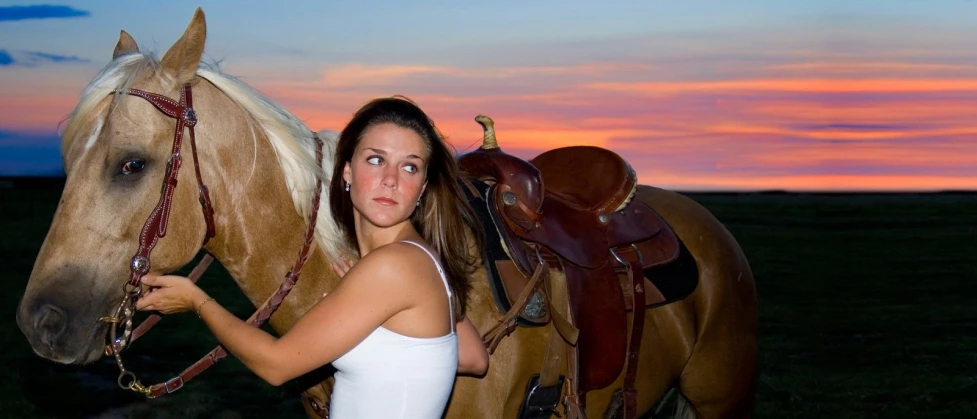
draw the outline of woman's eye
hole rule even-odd
[[[409,173],[417,173],[418,169],[417,170],[417,166],[411,165],[407,165],[403,167],[405,168],[405,170]]]
[[[369,164],[376,165],[381,164],[382,160],[379,156],[372,156],[367,159],[367,161]]]
[[[123,175],[129,175],[137,173],[141,171],[145,168],[145,160],[135,159],[137,160],[133,160],[127,161],[123,163],[120,170]]]

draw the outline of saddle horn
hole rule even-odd
[[[490,117],[483,115],[477,115],[474,120],[483,126],[483,142],[482,149],[499,149],[495,135],[494,126],[494,122]]]

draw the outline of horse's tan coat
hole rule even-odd
[[[69,181],[35,265],[17,319],[39,355],[66,363],[89,363],[99,358],[105,327],[93,326],[95,317],[107,314],[121,299],[121,285],[128,274],[127,262],[136,249],[136,236],[158,196],[163,164],[171,145],[174,123],[140,98],[123,98],[122,106],[109,110],[112,99],[107,97],[66,141],[63,149]],[[648,411],[672,386],[677,386],[702,418],[748,418],[752,409],[757,357],[757,300],[751,268],[735,240],[709,212],[690,199],[669,191],[640,185],[637,197],[663,215],[697,260],[701,275],[698,289],[685,300],[647,311],[637,383],[640,411]],[[275,291],[300,249],[306,222],[296,210],[283,170],[271,142],[244,108],[196,73],[206,36],[202,12],[198,10],[183,37],[172,46],[156,70],[149,66],[133,87],[177,98],[180,83],[193,82],[194,104],[201,122],[197,127],[200,164],[216,210],[217,235],[207,246],[256,306]],[[491,358],[489,371],[484,378],[459,377],[447,414],[449,418],[513,418],[529,376],[539,371],[549,328],[519,329],[503,341]],[[205,227],[196,196],[193,162],[187,144],[167,235],[152,254],[153,272],[171,271],[189,263],[198,250]],[[293,323],[339,280],[321,249],[312,254],[297,285],[270,322],[276,332],[285,333]],[[30,307],[38,301],[61,305],[73,315],[68,326],[72,341],[53,346],[41,343],[30,319]],[[500,318],[482,270],[475,277],[468,314],[479,330],[486,331]],[[112,182],[108,174],[115,163],[136,149],[154,158],[142,181],[124,188]],[[620,386],[623,376],[612,387],[588,393],[587,417],[601,417],[613,391]],[[136,52],[135,42],[123,31],[113,55]],[[109,111],[98,140],[86,148],[87,136]],[[193,391],[193,385],[206,385],[206,373],[182,391]],[[72,298],[85,298],[84,308],[78,308]],[[76,281],[66,273],[87,278]],[[319,223],[333,221],[320,215]]]

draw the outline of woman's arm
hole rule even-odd
[[[273,385],[279,385],[333,361],[347,352],[393,315],[411,307],[410,288],[401,278],[417,270],[417,263],[394,252],[375,251],[376,255],[359,261],[345,276],[338,286],[297,321],[287,334],[278,339],[264,331],[243,321],[212,300],[188,279],[176,276],[147,276],[142,280],[146,284],[157,288],[137,301],[137,310],[157,310],[165,314],[195,310],[225,348],[261,378]]]
[[[467,317],[467,316],[457,323],[456,328],[459,348],[458,355],[458,373],[482,376],[487,372],[489,361],[489,356],[478,331]]]

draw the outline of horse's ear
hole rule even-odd
[[[202,11],[198,6],[191,21],[181,38],[172,45],[162,58],[160,68],[175,79],[179,85],[191,81],[195,74],[202,58],[206,37],[206,27],[205,18]]]
[[[118,42],[114,50],[113,56],[113,60],[117,58],[122,55],[133,53],[138,53],[139,49],[137,45],[135,40],[124,29],[120,33],[120,37]]]

